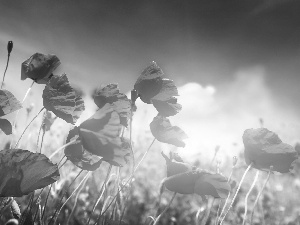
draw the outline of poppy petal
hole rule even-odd
[[[125,94],[121,93],[120,92],[117,84],[109,84],[104,87],[96,90],[95,94],[93,96],[95,104],[100,108],[101,108],[107,103],[111,104],[115,111],[117,111],[120,117],[120,121],[123,126],[127,127],[128,125],[128,121],[130,117],[131,109],[131,102],[127,97]]]
[[[137,80],[134,86],[134,88],[138,93],[138,95],[143,102],[148,104],[152,104],[151,99],[159,93],[162,87],[163,82],[161,76],[163,75],[163,71],[160,68],[156,63],[157,62],[152,62],[150,66],[149,66],[142,72],[140,76]]]
[[[69,160],[75,165],[80,168],[84,170],[93,171],[97,169],[101,165],[102,159],[97,156],[88,152],[82,145],[79,136],[79,129],[78,127],[74,127],[73,129],[69,131],[69,133],[67,137],[66,143],[69,143],[70,141],[77,140],[72,144],[70,145],[65,148],[64,152],[68,160]]]
[[[8,149],[0,151],[0,197],[20,197],[28,194],[33,191],[44,187],[54,182],[59,179],[59,173],[57,165],[51,163],[49,159],[45,155],[37,153],[33,153],[29,151],[20,149]]]
[[[59,66],[61,62],[60,61],[57,56],[48,54],[49,55],[45,55],[40,53],[35,53],[28,59],[22,63],[21,68],[21,80],[26,80],[24,79],[29,78],[33,80],[38,83],[47,83],[54,70]]]
[[[54,75],[51,79],[47,84],[43,92],[43,101],[44,107],[48,110],[53,112],[57,116],[69,123],[73,124],[77,121],[85,107],[82,98],[78,95],[76,93],[70,85],[67,76],[64,74],[60,76]]]
[[[6,90],[2,89],[1,91],[0,89],[0,117],[1,117],[8,114],[13,112],[22,108],[22,104],[16,99],[12,93]]]
[[[243,135],[243,140],[245,148],[244,152],[245,156],[245,160],[248,165],[253,161],[253,167],[260,170],[269,170],[270,166],[274,166],[272,170],[282,173],[287,173],[292,169],[291,164],[296,160],[298,156],[296,151],[292,146],[282,142],[276,133],[272,132],[265,128],[261,128],[257,129],[246,129]]]
[[[6,119],[0,119],[0,129],[7,135],[13,134],[12,133],[12,126],[10,122]]]
[[[182,141],[187,138],[187,136],[183,130],[177,126],[172,126],[170,122],[167,118],[157,115],[153,120],[150,125],[150,127],[152,134],[158,141],[174,145],[178,147],[184,147],[185,145],[186,144]]]

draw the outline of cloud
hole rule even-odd
[[[270,91],[266,82],[266,72],[263,67],[258,66],[237,71],[233,80],[221,85],[217,87],[209,86],[204,87],[197,83],[188,83],[178,88],[180,94],[178,101],[182,104],[183,108],[179,114],[170,118],[172,124],[180,126],[188,135],[187,144],[184,149],[178,149],[180,154],[192,160],[196,157],[202,160],[211,160],[214,154],[214,150],[217,145],[221,146],[220,157],[227,156],[233,156],[243,149],[242,136],[245,129],[260,127],[259,118],[263,119],[265,127],[277,133],[282,140],[293,145],[299,139],[300,127],[299,117],[293,110],[293,108],[285,108],[281,107]],[[157,113],[153,107],[138,101],[137,103],[138,111],[134,114],[133,131],[135,142],[145,134],[152,136],[149,130],[149,125],[153,118]],[[168,150],[174,148],[166,144],[162,144],[162,149]]]

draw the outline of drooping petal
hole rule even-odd
[[[119,137],[121,129],[120,118],[118,114],[108,102],[107,104],[100,109],[90,118],[82,123],[79,127],[79,134],[83,147],[88,151],[93,154],[103,157],[103,160],[117,166],[124,166],[128,162],[130,155],[130,145],[128,140],[123,138]]]
[[[184,147],[185,143],[182,141],[187,138],[187,136],[183,130],[177,126],[172,126],[170,122],[167,118],[157,115],[153,120],[150,125],[150,128],[153,135],[158,141],[174,145],[178,147]]]
[[[13,134],[12,133],[12,126],[10,122],[6,119],[1,119],[0,117],[0,129],[7,135]]]
[[[38,83],[47,83],[52,75],[53,71],[60,65],[60,61],[57,56],[48,54],[49,55],[45,55],[40,53],[35,53],[28,59],[22,63],[21,70],[21,80],[26,80],[24,79],[29,78],[33,80]]]
[[[69,123],[73,124],[77,121],[85,107],[82,98],[78,95],[76,93],[70,85],[67,77],[65,74],[60,76],[54,75],[51,79],[47,84],[43,92],[43,101],[44,107],[48,110],[53,112],[57,116]]]
[[[142,72],[140,76],[137,80],[133,88],[137,91],[138,95],[142,101],[148,104],[152,104],[151,99],[159,93],[162,87],[163,82],[161,76],[163,75],[163,71],[160,68],[156,63],[157,62],[152,62],[150,66],[149,66]]]
[[[0,89],[0,117],[6,115],[22,108],[22,104],[16,99],[12,93],[6,90],[2,89],[1,91]]]
[[[59,179],[59,173],[57,165],[51,163],[49,159],[45,155],[37,153],[33,153],[29,151],[20,149],[8,149],[0,151],[0,197],[19,197],[28,194],[33,191],[44,187],[54,182]]]
[[[96,90],[96,91],[93,96],[95,104],[100,108],[101,108],[107,103],[111,104],[115,111],[117,111],[120,117],[121,124],[126,127],[128,126],[128,121],[130,117],[131,109],[131,103],[130,101],[125,94],[121,93],[120,92],[117,84],[109,84],[104,87]]]
[[[276,133],[272,132],[265,128],[260,128],[256,129],[246,129],[243,135],[243,140],[245,148],[244,152],[245,154],[245,160],[248,165],[253,161],[253,167],[257,169],[264,170],[269,170],[270,166],[274,166],[272,170],[282,173],[287,173],[292,169],[291,164],[298,158],[297,153],[294,148],[290,145],[283,143]]]
[[[199,172],[200,175],[195,184],[194,192],[200,196],[204,195],[208,195],[212,196],[216,198],[226,198],[231,189],[230,184],[226,181],[228,181],[227,178],[219,174],[215,174],[203,171]]]
[[[73,129],[69,131],[66,142],[69,143],[70,141],[77,140],[72,144],[70,145],[65,148],[64,152],[68,160],[69,160],[75,165],[80,168],[84,170],[93,171],[97,169],[101,165],[102,159],[97,156],[87,151],[82,145],[79,135],[79,129],[78,127],[74,127]]]
[[[164,184],[166,188],[170,191],[175,192],[182,194],[193,194],[194,192],[194,190],[195,184],[199,175],[197,171],[189,171],[191,172],[187,172],[174,175],[169,177],[164,180]]]

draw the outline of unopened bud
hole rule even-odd
[[[12,51],[13,47],[13,42],[12,41],[8,41],[7,48],[8,53],[9,55]]]

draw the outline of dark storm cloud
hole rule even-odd
[[[174,80],[185,82],[187,80],[209,83],[225,82],[232,77],[233,72],[240,68],[258,65],[264,65],[268,72],[269,84],[274,87],[287,87],[287,96],[294,95],[299,95],[299,89],[295,90],[296,81],[298,81],[300,52],[300,18],[299,14],[300,2],[289,0],[208,0],[186,1],[179,0],[165,1],[74,1],[69,0],[59,1],[16,1],[12,0],[0,2],[0,17],[1,35],[19,40],[22,45],[23,51],[43,51],[59,54],[66,71],[71,73],[78,82],[83,78],[100,77],[101,83],[120,82],[125,89],[130,89],[140,70],[151,60],[156,60]],[[90,85],[89,79],[82,81]],[[2,50],[4,45],[2,38]]]

